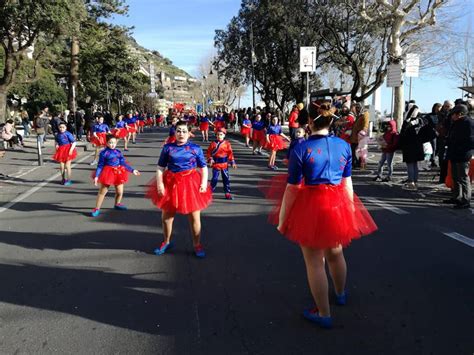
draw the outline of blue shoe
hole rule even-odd
[[[194,247],[194,253],[196,257],[201,258],[205,258],[206,254],[201,244],[200,244]]]
[[[91,214],[92,217],[96,217],[100,215],[100,209],[98,209],[94,208]]]
[[[346,291],[342,291],[344,292],[340,295],[337,295],[336,293],[336,304],[339,305],[346,305],[347,301],[347,295]]]
[[[304,310],[303,315],[304,318],[320,326],[321,328],[328,329],[332,328],[332,317],[323,317],[319,316],[319,314],[317,310],[313,309],[307,309],[309,310]]]
[[[72,185],[72,181],[70,180],[65,180],[64,185],[64,186],[68,186]]]
[[[117,203],[114,207],[114,209],[118,210],[122,210],[123,211],[129,209],[126,206],[120,203],[118,205]]]
[[[173,247],[173,243],[172,242],[168,243],[162,242],[162,243],[158,249],[157,247],[154,251],[154,254],[157,255],[162,255],[168,250]]]

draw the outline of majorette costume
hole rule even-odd
[[[128,133],[129,133],[126,128],[126,124],[125,121],[122,120],[117,122],[114,129],[111,130],[111,132],[116,138],[121,139],[127,137]]]
[[[340,138],[321,135],[313,135],[306,141],[296,145],[290,156],[288,182],[294,187],[285,189],[287,198],[282,202],[295,200],[293,204],[278,206],[273,212],[274,222],[280,222],[280,232],[290,240],[307,247],[322,249],[348,245],[352,240],[376,231],[377,227],[370,215],[355,193],[351,197],[342,182],[342,178],[351,176],[352,159],[350,146]],[[284,208],[286,212],[284,221],[278,221],[280,208]]]
[[[157,165],[166,169],[163,174],[163,181],[165,189],[164,195],[158,195],[156,178],[154,178],[148,183],[147,188],[146,197],[151,199],[153,203],[159,208],[165,211],[183,214],[188,214],[194,211],[205,209],[212,201],[212,192],[209,185],[205,193],[199,191],[201,183],[201,173],[196,170],[197,167],[202,168],[207,166],[202,149],[196,144],[189,142],[180,146],[176,143],[166,144],[163,148]]]
[[[219,129],[224,128],[226,124],[225,119],[222,115],[220,115],[215,119],[214,124],[214,130],[216,133]]]
[[[63,133],[58,133],[55,138],[58,147],[54,155],[53,154],[53,159],[58,162],[66,163],[67,161],[71,161],[77,157],[77,151],[75,147],[71,155],[69,153],[72,143],[76,142],[74,136],[70,132],[66,131]]]
[[[154,122],[154,120],[151,114],[149,114],[148,113],[147,118],[145,122],[147,126],[153,126]]]
[[[259,142],[261,146],[264,146],[266,141],[265,132],[265,125],[263,121],[254,121],[252,125],[252,130],[253,128],[252,135],[252,140],[255,141]]]
[[[249,136],[250,138],[252,124],[250,120],[248,119],[244,119],[242,122],[241,130],[241,134],[244,136]]]
[[[165,142],[165,144],[168,144],[176,142],[176,135],[175,137],[176,131],[175,126],[172,125],[169,130],[169,134]]]
[[[220,173],[222,173],[222,177],[224,189],[225,193],[230,193],[230,180],[228,168],[229,162],[232,166],[235,163],[232,148],[230,142],[224,140],[220,141],[213,141],[209,146],[206,154],[208,162],[213,161],[212,168],[212,173],[211,186],[214,191],[218,181]]]
[[[100,152],[99,159],[96,171],[92,176],[94,179],[97,176],[100,183],[104,185],[115,185],[115,186],[123,184],[128,181],[128,174],[134,170],[125,160],[120,150],[116,149],[111,149],[107,147]]]
[[[135,116],[131,116],[124,119],[124,120],[127,125],[127,129],[129,133],[136,133],[137,131],[137,127],[136,123],[137,119]]]
[[[98,146],[105,146],[106,144],[106,135],[110,130],[108,125],[101,123],[103,124],[97,124],[93,126],[92,131],[94,133],[96,133],[96,135],[93,134],[90,141],[93,145]]]
[[[279,125],[270,125],[267,130],[266,134],[269,136],[269,141],[271,142],[266,142],[265,147],[267,149],[272,151],[276,151],[281,150],[287,148],[287,143],[281,135],[282,131],[282,127]]]
[[[199,127],[200,131],[207,131],[209,128],[209,118],[205,116],[206,117],[201,117],[199,121],[200,121]]]
[[[156,116],[155,114],[155,119],[157,124],[161,124],[163,121],[163,116],[159,114],[157,114]]]
[[[145,116],[142,114],[137,117],[137,122],[138,126],[143,127],[145,126]]]

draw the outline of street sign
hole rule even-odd
[[[402,84],[402,68],[401,63],[393,63],[388,65],[387,70],[387,87],[400,87]]]
[[[214,102],[209,98],[207,102],[208,105],[210,105]]]
[[[196,110],[199,114],[200,113],[203,111],[203,105],[201,104],[197,104],[196,106]]]
[[[419,54],[409,53],[406,55],[405,68],[405,75],[408,77],[418,77],[419,75],[420,58]]]
[[[316,47],[300,47],[300,72],[314,72],[316,69]]]

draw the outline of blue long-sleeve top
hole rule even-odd
[[[169,137],[175,136],[176,130],[175,126],[171,126],[169,130]]]
[[[111,149],[107,147],[100,152],[99,159],[95,175],[97,177],[99,176],[105,166],[109,166],[114,167],[123,166],[128,171],[132,173],[134,169],[131,166],[127,164],[120,150],[116,149]]]
[[[253,121],[252,128],[255,130],[260,131],[265,129],[265,123],[262,121],[255,121],[254,123]]]
[[[296,185],[302,182],[303,178],[305,185],[310,185],[327,184],[336,185],[340,184],[342,178],[351,176],[352,158],[350,145],[343,140],[337,137],[331,136],[313,135],[303,142],[295,146],[290,155],[288,173],[288,183]]]
[[[305,138],[303,137],[298,139],[292,140],[287,150],[287,153],[286,158],[289,160],[291,153],[295,147],[297,145],[305,141]]]
[[[126,126],[126,122],[122,120],[123,121],[120,121],[116,122],[115,128],[125,128]]]
[[[97,124],[93,126],[92,131],[96,133],[106,133],[110,131],[110,129],[108,125],[106,124]]]
[[[276,135],[280,135],[282,132],[282,127],[279,125],[270,125],[267,129],[267,130],[266,134],[270,135],[274,134]]]
[[[201,123],[209,122],[209,119],[206,115],[205,117],[201,117],[200,120]]]
[[[65,131],[64,133],[58,133],[55,138],[56,141],[59,146],[65,145],[67,144],[71,144],[75,142],[75,138],[74,137],[69,131]]]
[[[123,120],[127,123],[127,124],[132,125],[136,123],[137,119],[135,116],[133,116],[129,118],[128,117]]]
[[[178,145],[175,143],[165,144],[159,158],[158,166],[166,168],[174,173],[194,169],[197,167],[202,168],[207,166],[203,152],[200,146],[194,143],[188,142],[183,145]]]

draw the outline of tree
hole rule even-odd
[[[27,50],[35,45],[35,43],[40,36],[53,35],[58,35],[66,32],[78,22],[82,19],[85,14],[83,1],[77,0],[58,0],[54,1],[44,0],[26,0],[22,1],[14,0],[2,0],[0,8],[0,32],[2,51],[3,72],[0,78],[0,122],[5,120],[6,97],[9,86],[13,83],[16,75],[26,57]]]

